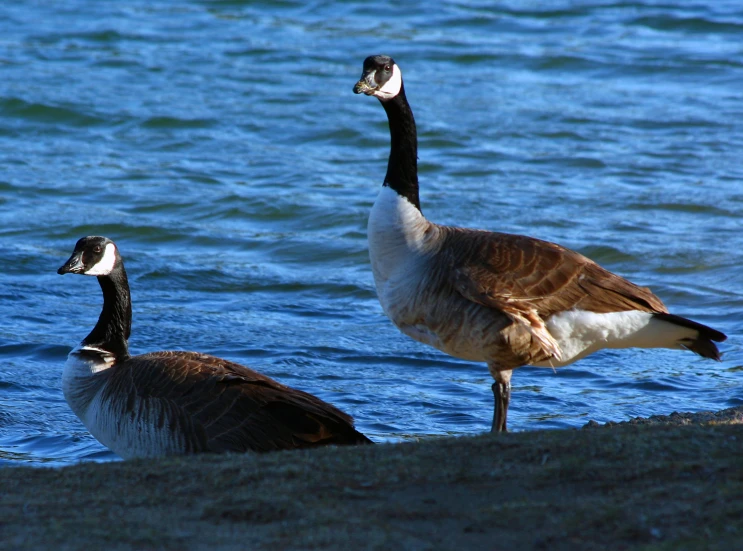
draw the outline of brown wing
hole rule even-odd
[[[331,444],[351,444],[372,443],[366,437],[354,429],[352,417],[314,396],[281,384],[268,377],[241,365],[212,356],[191,352],[174,351],[149,353],[131,358],[132,363],[128,373],[135,396],[130,397],[131,408],[154,398],[163,405],[161,423],[168,423],[187,434],[193,451],[233,452],[280,450]]]
[[[537,341],[552,355],[559,358],[559,347],[544,326],[544,322],[553,314],[575,308],[600,313],[634,310],[658,313],[667,313],[665,306],[649,289],[638,286],[604,269],[586,257],[556,244],[523,236],[446,227],[445,237],[441,252],[447,264],[449,282],[462,296],[476,303],[503,311],[516,322],[525,324]]]

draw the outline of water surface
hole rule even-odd
[[[509,422],[513,430],[578,427],[587,422],[743,405],[740,334],[743,323],[743,96],[743,8],[738,1],[695,3],[682,1],[488,2],[274,2],[63,2],[52,5],[25,0],[0,6],[0,457],[2,464],[65,464],[115,458],[89,435],[63,400],[60,378],[67,352],[87,334],[99,315],[101,295],[94,279],[55,275],[79,237],[100,233],[118,242],[129,272],[134,304],[132,352],[189,348],[238,361],[335,404],[355,416],[358,428],[379,442],[471,434],[488,430],[492,411],[491,379],[484,365],[453,359],[402,336],[384,316],[376,299],[367,255],[366,219],[384,175],[389,144],[386,116],[377,101],[351,93],[367,54],[388,53],[399,62],[419,127],[421,196],[424,213],[433,221],[532,235],[576,249],[639,284],[650,286],[672,310],[730,334],[722,364],[666,350],[604,351],[559,371],[524,367],[516,373]]]

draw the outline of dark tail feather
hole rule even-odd
[[[666,321],[683,327],[687,327],[698,331],[700,338],[705,338],[717,342],[723,342],[728,338],[725,334],[700,323],[676,315],[665,313],[655,313],[654,316],[663,321]]]
[[[680,341],[681,345],[703,357],[713,359],[719,361],[721,357],[719,350],[713,341],[718,342],[722,342],[726,340],[727,336],[721,332],[699,323],[676,315],[664,313],[655,313],[654,317],[673,324],[695,330],[699,333],[697,339],[684,339]]]
[[[338,445],[367,445],[375,443],[363,434],[353,428],[353,433],[345,434],[339,437],[335,443]]]
[[[345,426],[337,426],[332,435],[321,440],[313,441],[308,441],[303,447],[316,447],[329,445],[342,446],[369,445],[375,443],[353,427]]]
[[[269,415],[272,421],[277,422],[289,436],[289,440],[295,444],[291,447],[301,448],[331,445],[349,445],[374,444],[371,440],[354,428],[352,417],[315,397],[294,389],[294,398],[306,396],[311,399],[304,403],[293,403],[285,401],[274,401],[263,406],[262,410]]]

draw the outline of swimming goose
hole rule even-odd
[[[556,244],[524,236],[438,225],[427,220],[421,212],[417,171],[417,136],[413,113],[407,101],[400,68],[390,56],[378,55],[365,58],[362,75],[353,91],[378,98],[387,114],[391,138],[391,149],[384,184],[374,204],[368,222],[369,253],[378,297],[385,313],[405,335],[461,359],[486,362],[495,381],[492,387],[495,403],[491,431],[506,431],[507,412],[510,399],[512,370],[522,366],[558,367],[568,365],[600,349],[629,347],[687,349],[707,358],[721,359],[715,343],[725,341],[726,335],[699,323],[669,313],[663,303],[649,289],[638,286],[606,270],[584,256]]]
[[[107,237],[89,236],[78,240],[71,257],[57,272],[96,276],[103,292],[103,309],[95,327],[79,346],[71,351],[63,371],[63,392],[69,406],[95,438],[124,459],[204,452],[260,452],[328,445],[369,444],[370,440],[354,429],[352,417],[310,394],[288,387],[246,367],[220,358],[195,352],[161,351],[130,357],[127,341],[130,335],[132,312],[127,276],[117,246]]]

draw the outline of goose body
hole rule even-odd
[[[400,69],[389,56],[371,56],[365,60],[362,76],[353,91],[377,97],[387,113],[391,137],[390,157],[384,183],[371,211],[368,224],[369,252],[377,293],[384,312],[404,334],[449,354],[466,360],[486,362],[495,381],[493,388],[495,403],[492,431],[505,431],[512,370],[525,365],[556,367],[567,365],[601,349],[629,347],[687,349],[707,358],[720,359],[715,343],[726,339],[725,334],[698,323],[669,313],[663,303],[652,292],[606,270],[583,255],[556,244],[525,236],[439,225],[427,220],[420,209],[417,172],[417,137],[414,117],[406,98]]]
[[[81,344],[70,352],[63,371],[62,384],[64,396],[73,411],[96,439],[123,458],[148,457],[205,452],[258,452],[326,445],[365,444],[371,442],[354,428],[351,417],[314,396],[281,384],[268,377],[239,364],[201,353],[181,351],[164,351],[129,356],[127,345],[131,324],[131,310],[128,284],[122,260],[114,243],[104,237],[86,237],[79,241],[71,257],[58,273],[77,273],[97,276],[104,295],[104,306],[97,325]]]

